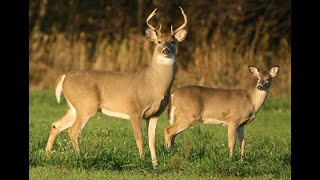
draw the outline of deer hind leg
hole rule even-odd
[[[188,112],[187,110],[178,108],[179,109],[175,109],[174,114],[170,114],[170,120],[173,124],[164,129],[164,133],[166,148],[169,150],[174,144],[175,139],[177,135],[186,129],[190,127],[198,122],[198,118],[192,114],[196,114],[195,112],[191,112],[187,113]],[[174,116],[174,120],[173,122],[173,118]]]
[[[81,152],[80,151],[80,149],[78,141],[78,137],[81,131],[86,124],[90,119],[91,117],[95,115],[96,111],[97,110],[88,111],[84,113],[79,113],[79,112],[77,109],[76,118],[74,122],[70,128],[69,127],[68,133],[73,146],[77,153]]]
[[[141,125],[141,118],[138,116],[132,116],[131,114],[130,119],[133,132],[136,142],[139,152],[140,157],[143,161],[145,158],[144,159],[143,145],[143,137]]]
[[[229,151],[229,158],[230,160],[233,154],[234,147],[236,140],[236,134],[237,128],[237,124],[230,122],[228,125],[228,135]]]
[[[187,121],[185,122],[176,122],[170,126],[166,128],[165,128],[164,132],[166,147],[168,150],[174,145],[174,141],[177,135],[183,131],[191,126],[191,124]]]
[[[156,155],[156,129],[158,118],[159,117],[153,117],[149,119],[147,119],[146,123],[147,121],[148,136],[150,152],[151,152],[152,163],[154,167],[158,165]]]
[[[241,154],[241,161],[243,161],[244,153],[245,149],[245,145],[244,132],[244,125],[240,126],[237,128],[237,135],[239,142],[240,147],[241,149],[240,148]]]
[[[49,153],[51,152],[56,136],[62,131],[70,127],[74,122],[76,118],[76,114],[75,110],[71,107],[72,108],[69,108],[66,114],[60,119],[52,124],[50,133],[47,144],[46,148],[46,152]]]
[[[172,138],[177,131],[177,126],[178,125],[174,124],[172,125],[171,125],[164,129],[165,144],[167,149],[169,150],[173,144],[175,142],[172,142],[172,139],[174,138]]]

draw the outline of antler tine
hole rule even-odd
[[[155,30],[156,30],[151,24],[150,25],[148,21],[157,13],[154,12],[158,9],[156,8],[148,17],[146,21],[146,22],[150,29]]]
[[[172,24],[171,27],[171,35],[173,35],[177,32],[185,27],[186,27],[187,23],[187,17],[185,13],[184,12],[184,11],[180,5],[179,7],[181,10],[181,12],[184,18],[184,24],[179,27],[179,28],[174,31],[173,32]]]

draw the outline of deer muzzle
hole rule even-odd
[[[170,49],[167,47],[166,47],[162,50],[162,54],[168,55],[170,53]]]

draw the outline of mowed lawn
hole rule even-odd
[[[29,95],[29,173],[30,179],[155,179],[272,179],[291,179],[291,98],[273,99],[271,93],[252,123],[245,126],[246,154],[244,161],[240,161],[239,144],[236,145],[233,159],[228,160],[228,153],[227,126],[199,124],[193,128],[189,128],[177,136],[175,145],[169,152],[165,149],[163,129],[169,125],[166,111],[161,115],[156,130],[157,146],[156,151],[159,164],[156,170],[152,167],[148,143],[145,119],[142,123],[144,138],[145,161],[140,160],[138,151],[129,121],[110,117],[98,112],[87,124],[83,129],[79,139],[81,151],[79,155],[74,152],[66,129],[57,136],[51,156],[47,156],[44,151],[52,123],[62,117],[66,113],[67,107],[64,97],[59,105],[56,100],[53,91],[31,91]]]

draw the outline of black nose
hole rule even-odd
[[[169,47],[168,49],[167,47],[163,49],[162,52],[164,54],[169,54],[170,52]]]
[[[259,90],[263,90],[263,87],[260,85],[258,85],[257,88]]]

